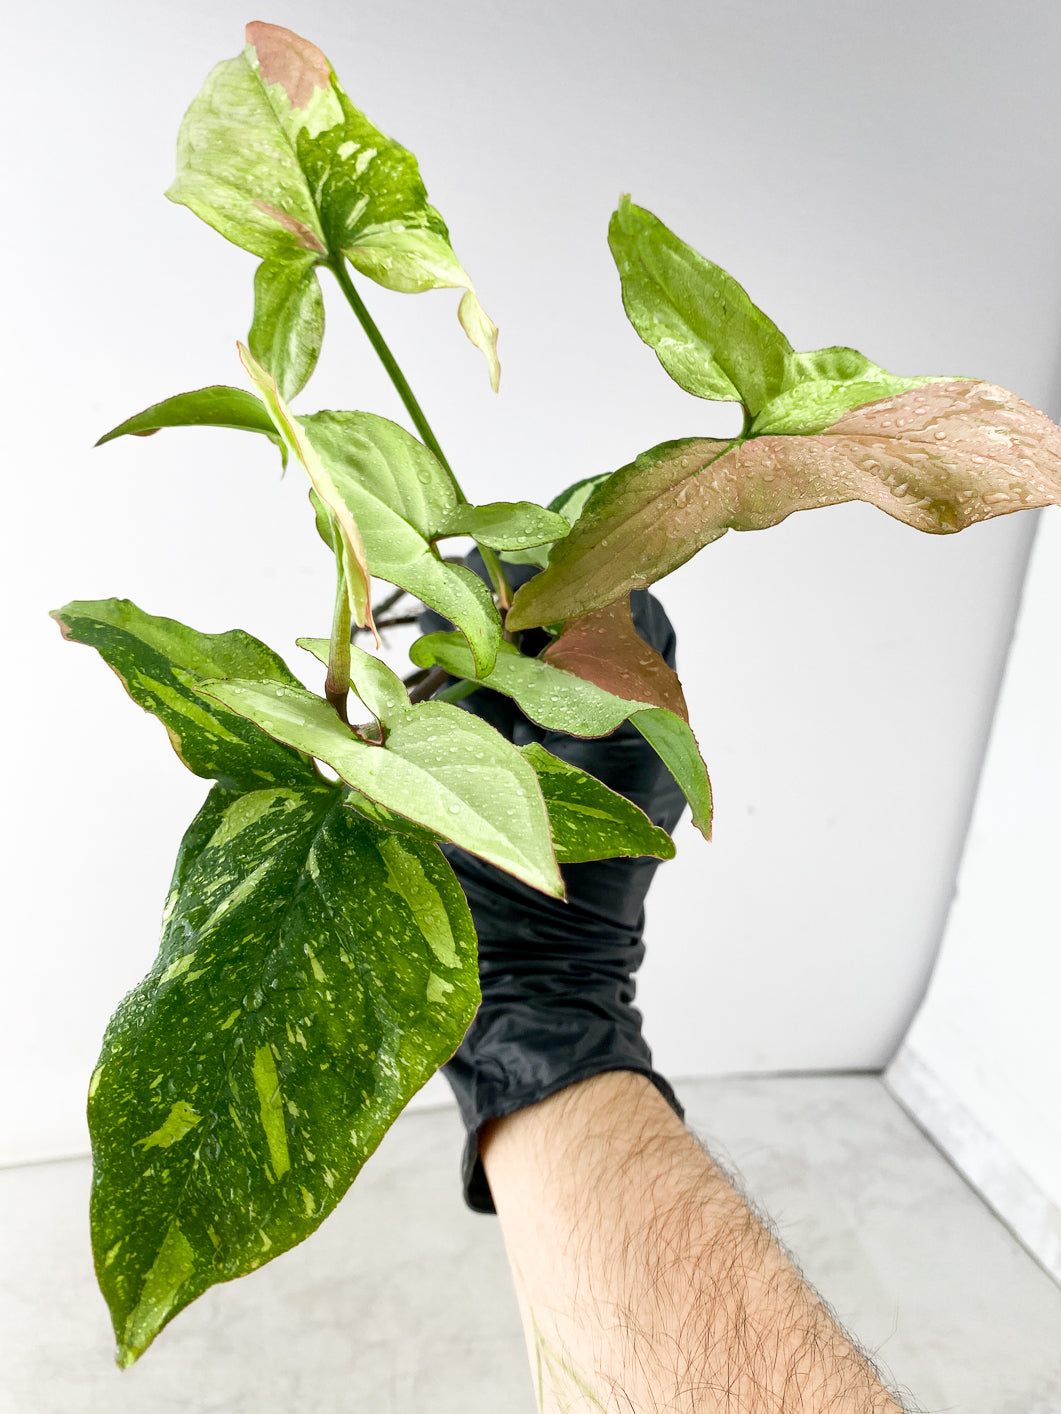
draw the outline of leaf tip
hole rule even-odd
[[[331,67],[323,52],[308,40],[284,27],[256,21],[248,23],[245,29],[246,43],[254,49],[263,81],[268,84],[282,84],[293,107],[303,109],[309,104],[315,90],[327,87],[331,79]]]

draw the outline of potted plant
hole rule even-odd
[[[380,132],[350,101],[321,51],[287,29],[254,23],[242,54],[215,67],[180,127],[177,177],[168,194],[257,257],[253,326],[239,351],[249,387],[209,387],[167,398],[113,428],[100,441],[194,423],[256,432],[306,475],[315,523],[336,570],[330,638],[298,640],[324,667],[320,691],[313,691],[268,647],[240,630],[209,635],[121,600],[72,602],[54,613],[66,637],[96,648],[138,704],[161,719],[182,762],[214,784],[179,848],[156,964],[114,1014],[88,1092],[94,1156],[93,1249],[124,1366],[135,1360],[170,1318],[211,1285],[246,1273],[308,1236],[331,1211],[409,1098],[455,1050],[478,1005],[475,935],[466,901],[438,843],[449,840],[550,895],[564,896],[558,862],[673,852],[672,841],[624,798],[535,745],[519,749],[455,703],[483,685],[507,695],[541,726],[593,738],[630,719],[676,776],[702,834],[710,835],[711,790],[676,676],[632,627],[628,593],[658,580],[729,529],[763,529],[798,511],[860,498],[926,533],[950,533],[991,516],[1061,502],[1061,430],[1011,392],[967,378],[893,376],[850,347],[799,353],[730,275],[692,250],[651,213],[622,198],[608,230],[628,318],[670,376],[695,397],[740,403],[745,421],[738,436],[664,442],[612,473],[581,480],[550,502],[470,503],[354,282],[364,276],[397,291],[460,288],[459,320],[498,385],[496,331],[428,198],[413,155]],[[324,333],[320,275],[334,278],[399,392],[416,434],[368,411],[290,411],[314,369]],[[404,680],[356,639],[375,632],[398,592],[432,607],[454,627],[416,640]],[[476,541],[489,584],[444,552],[456,536]],[[541,569],[513,593],[507,565]],[[373,579],[395,588],[373,607]]]

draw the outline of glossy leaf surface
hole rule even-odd
[[[326,763],[350,786],[392,811],[430,829],[548,894],[563,897],[563,887],[552,851],[547,815],[535,774],[513,746],[485,722],[446,703],[426,702],[391,720],[384,747],[365,742],[341,721],[326,701],[304,690],[266,682],[231,680],[204,684],[202,689],[231,710],[248,717],[270,735]]]
[[[122,1003],[109,1026],[90,1088],[89,1117],[94,1153],[92,1232],[97,1275],[112,1312],[120,1364],[131,1364],[170,1319],[211,1285],[247,1273],[310,1235],[334,1207],[409,1098],[455,1050],[478,1004],[475,934],[462,891],[438,848],[376,827],[344,805],[345,790],[318,784],[242,792],[216,786],[184,838],[166,907],[160,953],[149,975]]]
[[[692,250],[651,213],[623,198],[611,220],[608,239],[620,275],[624,307],[639,336],[654,349],[665,370],[687,391],[701,398],[742,402],[754,414],[785,388],[791,345],[774,323],[752,303],[745,291],[727,272]]]
[[[481,684],[513,698],[528,717],[545,728],[587,738],[609,735],[628,717],[659,753],[691,804],[694,824],[709,838],[711,814],[711,792],[707,772],[689,724],[668,710],[634,698],[623,698],[539,658],[524,657],[514,645],[502,642],[494,670]],[[458,634],[434,633],[417,640],[409,650],[412,661],[423,668],[438,663],[455,677],[475,679],[474,665]]]
[[[201,633],[171,619],[149,615],[127,600],[100,601],[74,601],[52,614],[66,638],[96,648],[137,704],[160,719],[180,760],[195,774],[249,790],[264,786],[303,785],[320,781],[308,756],[267,736],[241,716],[200,695],[196,689],[204,680],[232,676],[268,677],[287,687],[301,687],[278,655],[241,629],[219,634]]]
[[[270,438],[281,450],[286,462],[286,450],[273,422],[260,399],[242,389],[218,385],[173,396],[154,405],[126,420],[102,436],[95,445],[99,446],[123,435],[147,436],[163,428],[186,426],[216,426],[258,432]]]
[[[729,529],[752,530],[775,525],[794,512],[858,499],[873,504],[904,523],[928,533],[950,533],[997,515],[1061,502],[1061,431],[1049,418],[1001,387],[967,380],[933,382],[849,411],[822,434],[807,436],[764,435],[733,443],[699,439],[663,445],[613,475],[597,491],[570,535],[556,547],[548,568],[517,591],[507,622],[513,630],[554,622],[603,606],[633,588],[643,588],[670,572]]]
[[[254,282],[254,314],[247,345],[255,359],[274,376],[281,396],[286,400],[293,398],[305,385],[315,368],[323,341],[325,315],[322,295],[313,259],[266,260],[258,267]]]
[[[304,264],[307,256],[322,263],[347,258],[359,271],[388,288],[409,292],[445,287],[464,287],[458,314],[462,327],[487,358],[492,385],[497,386],[496,328],[482,310],[469,277],[455,257],[444,220],[429,202],[413,155],[381,132],[348,99],[324,55],[309,41],[280,26],[256,22],[247,26],[247,46],[240,56],[215,66],[184,118],[178,140],[177,176],[166,195],[185,205],[230,240],[266,260]]]
[[[583,508],[597,486],[607,479],[610,473],[601,473],[578,481],[560,493],[549,504],[548,509],[564,518],[566,528],[561,538],[578,518]],[[501,558],[513,564],[532,563],[544,568],[548,563],[554,540],[545,544],[520,551],[504,552]]]
[[[673,858],[675,851],[673,841],[666,831],[653,825],[643,811],[593,777],[553,755],[538,743],[532,742],[520,748],[521,753],[535,768],[547,807],[556,857],[560,863],[574,863],[621,856],[649,855],[663,859]]]
[[[458,505],[446,514],[437,536],[472,536],[479,543],[497,550],[519,550],[550,543],[566,535],[570,524],[563,516],[531,502],[499,502],[478,506]]]
[[[501,635],[500,619],[487,586],[466,567],[446,563],[430,542],[458,501],[450,477],[431,452],[406,430],[384,418],[369,413],[327,411],[295,419],[359,528],[372,574],[402,588],[453,622],[465,634],[481,673],[490,671]]]

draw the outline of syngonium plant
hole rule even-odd
[[[672,856],[673,842],[626,799],[535,745],[517,748],[455,702],[482,686],[509,695],[540,726],[586,737],[605,736],[629,718],[677,778],[703,835],[710,835],[711,792],[676,675],[633,628],[628,591],[651,585],[726,531],[765,528],[800,510],[863,499],[919,530],[944,534],[1000,514],[1061,502],[1061,429],[1010,391],[968,378],[896,377],[844,346],[800,354],[730,275],[692,250],[651,213],[622,198],[608,231],[628,317],[670,376],[695,397],[740,403],[745,421],[737,437],[684,439],[654,447],[617,471],[580,480],[550,503],[469,504],[395,360],[361,300],[350,270],[400,292],[461,287],[459,320],[498,383],[496,336],[408,151],[382,134],[350,101],[321,51],[290,30],[254,22],[241,55],[214,68],[179,129],[177,178],[167,194],[257,257],[252,328],[239,353],[253,390],[215,386],[172,397],[127,420],[99,440],[198,423],[259,432],[306,472],[318,531],[335,558],[336,590],[330,639],[298,641],[326,666],[323,693],[310,691],[274,652],[242,630],[208,635],[120,600],[70,603],[54,614],[65,636],[96,648],[138,704],[161,720],[186,767],[215,783],[180,845],[155,965],[113,1015],[88,1092],[95,1171],[90,1215],[97,1275],[113,1317],[119,1364],[132,1364],[169,1320],[211,1285],[243,1275],[307,1237],[335,1206],[406,1102],[456,1049],[479,1003],[475,932],[464,895],[439,845],[448,840],[548,894],[563,898],[562,864],[622,855]],[[316,365],[324,330],[320,269],[332,273],[396,386],[418,436],[367,411],[289,411]],[[370,595],[373,576],[440,612],[455,627],[416,640],[405,680],[351,639],[375,629]],[[492,586],[439,552],[440,541],[469,535],[479,547]],[[542,567],[513,597],[505,561]],[[351,690],[366,721],[350,723]]]

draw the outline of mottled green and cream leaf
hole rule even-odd
[[[533,741],[519,749],[535,769],[547,807],[555,852],[559,863],[568,864],[613,857],[649,855],[663,859],[673,858],[675,851],[673,841],[666,831],[653,825],[642,810],[592,776],[555,756]]]
[[[177,176],[166,195],[186,206],[230,240],[273,264],[335,263],[347,258],[357,270],[388,288],[408,292],[447,287],[464,289],[458,313],[462,328],[487,359],[492,386],[497,387],[496,329],[480,306],[471,281],[454,254],[445,222],[429,201],[413,154],[383,134],[347,97],[323,53],[309,41],[283,27],[257,22],[248,25],[244,53],[215,67],[185,116],[178,139]]]
[[[66,638],[95,648],[116,674],[134,701],[160,719],[178,756],[195,774],[247,789],[261,786],[304,783],[318,779],[308,756],[271,738],[242,717],[196,691],[203,680],[229,676],[267,678],[289,687],[301,686],[279,656],[241,629],[218,634],[201,633],[176,621],[147,614],[129,600],[100,601],[75,601],[52,613]]]
[[[245,1274],[306,1238],[329,1214],[409,1098],[455,1050],[479,1002],[474,928],[460,887],[437,847],[377,826],[347,807],[344,788],[317,784],[244,793],[216,786],[184,838],[176,865],[158,958],[147,977],[122,1003],[108,1027],[88,1106],[95,1164],[91,1206],[93,1247],[100,1284],[111,1309],[121,1365],[131,1364],[169,1320],[211,1285]]]

